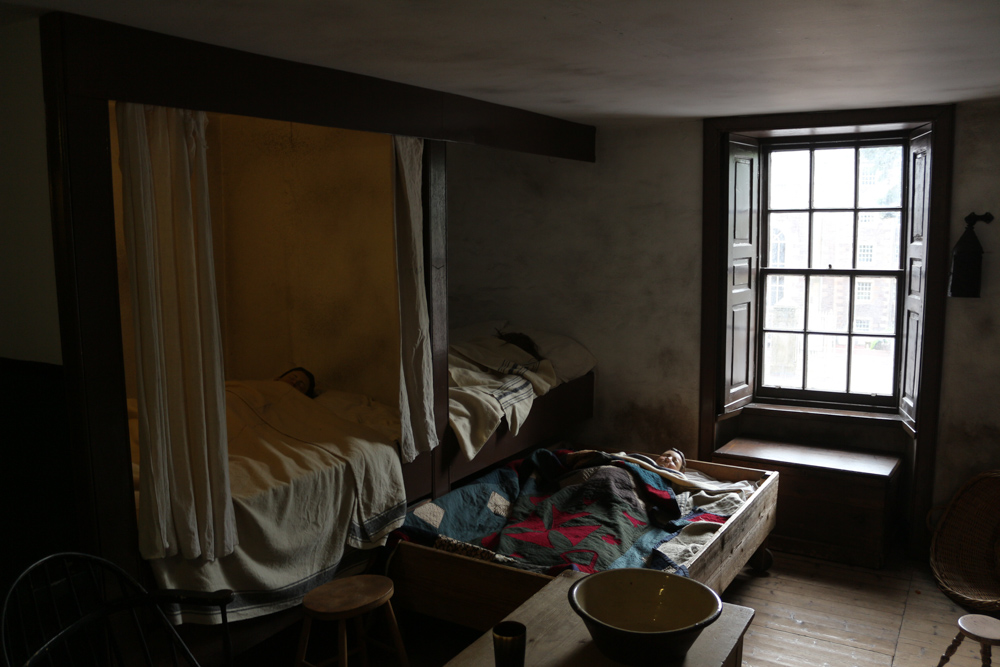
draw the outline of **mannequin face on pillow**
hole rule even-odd
[[[682,471],[685,466],[685,460],[683,454],[675,449],[671,449],[664,452],[655,458],[655,462],[662,467],[679,471]]]
[[[288,383],[296,389],[307,396],[311,397],[315,386],[315,381],[313,375],[308,371],[302,368],[294,368],[279,376],[278,380]]]

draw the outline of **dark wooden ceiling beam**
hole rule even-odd
[[[41,19],[60,34],[64,56],[66,91],[67,95],[153,104],[448,141],[469,143],[576,160],[595,161],[595,127],[466,97],[372,77],[235,50],[71,14],[55,13]]]

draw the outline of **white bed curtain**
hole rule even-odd
[[[412,461],[420,452],[429,451],[438,445],[434,418],[432,360],[428,309],[424,278],[423,243],[423,210],[421,194],[423,139],[396,136],[394,140],[396,161],[395,202],[401,341],[400,404],[402,433],[401,444],[401,455],[404,462]]]
[[[211,560],[230,554],[238,542],[229,483],[222,349],[211,240],[205,136],[206,113],[118,102],[115,107],[118,125],[124,201],[124,225],[134,317],[140,440],[140,485],[139,534],[141,554],[148,559],[177,555]]]

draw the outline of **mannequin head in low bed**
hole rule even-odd
[[[315,378],[313,374],[305,368],[299,367],[295,367],[280,375],[277,379],[278,380],[288,383],[302,393],[311,398],[314,397],[315,383]]]
[[[662,467],[683,472],[686,466],[686,459],[684,455],[680,450],[674,448],[664,452],[658,456],[654,458],[655,463]]]

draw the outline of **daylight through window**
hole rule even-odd
[[[902,280],[901,243],[903,224],[903,142],[814,145],[806,147],[771,146],[765,150],[764,229],[762,237],[766,245],[761,275],[763,306],[759,341],[761,366],[759,394],[781,396],[796,391],[804,398],[851,403],[871,401],[891,403],[896,393],[899,295]]]

